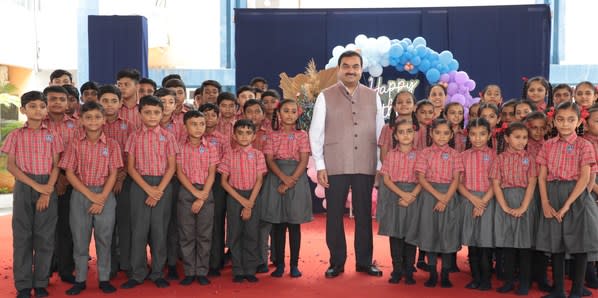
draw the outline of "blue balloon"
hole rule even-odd
[[[410,45],[407,41],[403,40],[402,39],[399,43],[404,49],[408,47]]]
[[[426,73],[426,78],[430,84],[434,84],[435,83],[439,80],[440,76],[440,72],[436,69],[434,68],[430,68]]]
[[[412,43],[411,39],[407,38],[403,38],[403,40],[401,40],[407,42],[408,45],[411,45]]]
[[[430,62],[434,64],[434,63],[438,61],[439,57],[438,53],[434,52],[430,52],[429,57]]]
[[[413,40],[413,44],[414,46],[423,45],[424,47],[426,46],[426,42],[425,38],[424,38],[420,36],[421,37],[417,37]]]
[[[396,70],[400,72],[403,71],[404,71],[404,64],[400,63],[398,63],[395,67]]]
[[[418,66],[419,70],[423,72],[427,72],[430,68],[431,65],[429,60],[427,59],[422,59],[421,63]]]
[[[413,58],[412,56],[411,62],[414,66],[418,66],[421,62],[422,61],[420,57],[418,56],[414,56]]]
[[[391,41],[391,45],[395,44],[399,44],[399,40],[397,39],[392,39]]]
[[[427,54],[428,56],[428,52],[429,52],[426,46],[422,45],[418,45],[417,47],[416,45],[416,51],[418,56],[422,58],[426,57]]]
[[[408,60],[408,58],[404,55],[403,54],[400,58],[399,62],[401,63],[399,64],[405,64]]]
[[[453,59],[448,65],[449,71],[454,71],[458,70],[459,66],[459,64],[457,60]]]
[[[443,64],[448,65],[448,63],[450,63],[453,58],[453,56],[451,52],[446,50],[444,51],[442,51],[439,55],[439,61]]]
[[[415,68],[410,71],[408,72],[413,75],[414,75],[418,73],[420,71],[416,68]]]
[[[402,57],[404,57],[408,60],[412,58],[412,54],[409,52],[405,52]]]
[[[399,44],[396,44],[392,45],[389,51],[389,57],[395,57],[397,58],[403,55],[404,51],[403,47]]]

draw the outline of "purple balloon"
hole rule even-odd
[[[452,82],[448,84],[447,90],[447,94],[452,96],[453,95],[457,93],[459,88],[458,84]]]
[[[440,81],[443,82],[448,83],[450,78],[450,77],[446,72],[444,75],[443,73],[440,77]]]
[[[463,107],[465,104],[465,97],[461,94],[456,94],[452,96],[452,102],[456,102],[462,105]]]
[[[470,80],[466,82],[466,83],[470,84],[468,86],[470,91],[473,91],[475,89],[476,85],[475,81],[470,79]]]
[[[459,84],[459,93],[464,94],[468,92],[469,90],[466,85],[461,84],[460,86]]]
[[[449,82],[454,82],[455,80],[455,76],[457,72],[455,71],[451,71],[447,74],[449,74]]]
[[[462,71],[460,71],[455,74],[455,82],[456,82],[460,85],[464,84],[469,78],[466,72]]]

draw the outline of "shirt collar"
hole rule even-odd
[[[360,87],[360,85],[358,82],[357,86],[353,92],[352,94],[349,89],[343,82],[339,80],[338,82],[339,88],[341,88],[342,91],[344,91],[351,96],[354,96],[356,92],[357,92]]]
[[[142,125],[142,128],[141,128],[143,132],[152,132],[158,134],[160,134],[161,130],[162,129],[160,125],[157,125],[156,127],[149,129],[146,125]]]
[[[509,147],[508,147],[506,151],[507,152],[510,154],[521,156],[524,156],[526,154],[526,150],[522,150],[516,151]]]
[[[198,145],[206,147],[208,146],[209,142],[206,138],[206,136],[205,134],[201,137],[200,142]],[[192,146],[197,146],[190,142],[190,138],[188,135],[185,139],[185,144],[188,144]]]
[[[248,152],[253,150],[253,148],[251,144],[246,147],[242,147],[237,145],[233,150],[236,151],[241,151],[245,153],[249,153]]]
[[[98,141],[103,142],[101,143],[106,143],[106,137],[103,131],[98,139]],[[87,136],[84,130],[80,133],[79,140],[83,141],[83,140],[87,139]]]
[[[546,103],[542,101],[542,102],[537,103],[536,105],[536,109],[539,111],[544,112],[546,110],[547,106],[547,104]]]
[[[437,146],[436,144],[432,144],[432,146],[435,151],[439,151],[443,153],[449,152],[451,148],[448,144],[443,146]]]
[[[119,114],[117,114],[117,118],[113,121],[111,122],[107,120],[106,119],[106,123],[112,124],[118,122],[119,120],[124,121],[126,120]]]
[[[584,134],[584,138],[593,143],[598,143],[598,136],[596,136],[588,134]]]
[[[39,129],[48,129],[47,124],[42,121],[40,125]],[[28,121],[26,121],[23,126],[23,128],[29,128],[29,124]]]
[[[577,135],[574,131],[572,134],[564,139],[558,137],[559,139],[557,140],[565,142],[569,144],[574,144],[577,138]]]

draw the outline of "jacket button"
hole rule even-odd
[[[357,112],[353,112],[353,115],[357,114],[355,113]]]
[[[357,102],[353,101],[352,100],[352,104],[355,104]]]
[[[359,147],[355,146],[354,149],[357,150],[358,148]]]
[[[358,125],[356,121],[354,124],[355,126]]]
[[[354,137],[358,137],[358,134],[355,134]]]

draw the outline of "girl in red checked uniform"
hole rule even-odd
[[[402,119],[393,128],[393,146],[386,158],[380,171],[384,182],[380,187],[376,214],[379,225],[379,234],[389,236],[393,268],[389,282],[394,284],[399,283],[403,276],[405,276],[405,283],[411,285],[416,283],[413,277],[413,267],[415,260],[415,246],[417,239],[417,232],[419,209],[416,201],[421,188],[417,181],[414,169],[417,157],[417,153],[413,146],[415,131],[410,120]]]
[[[436,287],[438,276],[436,269],[437,254],[442,254],[441,286],[445,288],[452,287],[449,277],[449,270],[451,266],[451,255],[460,249],[460,224],[461,220],[460,203],[455,193],[459,184],[459,179],[463,166],[460,154],[448,145],[453,135],[450,125],[445,119],[435,119],[431,126],[431,136],[433,144],[421,152],[418,156],[415,168],[419,182],[423,189],[420,195],[420,207],[418,239],[417,243],[420,249],[429,253],[428,257],[430,273],[429,279],[423,284],[427,287]]]
[[[415,105],[415,98],[413,94],[406,90],[404,90],[397,93],[392,103],[392,109],[390,116],[389,123],[385,125],[382,130],[378,141],[378,145],[380,148],[380,160],[383,161],[386,155],[392,148],[392,142],[393,128],[398,121],[403,120],[408,120],[412,122],[412,124],[416,124],[417,122],[414,111]]]
[[[461,154],[464,168],[458,189],[460,194],[464,199],[462,203],[463,211],[463,218],[461,238],[462,244],[469,247],[468,254],[472,277],[472,281],[465,286],[470,289],[488,290],[492,287],[490,281],[491,275],[492,249],[494,245],[493,233],[494,223],[494,193],[488,175],[491,166],[496,157],[495,151],[487,145],[491,135],[490,124],[482,117],[469,122],[467,129],[469,141],[472,147]]]
[[[555,112],[554,124],[559,134],[557,137],[547,140],[536,158],[539,167],[539,186],[543,215],[539,220],[536,241],[536,249],[546,252],[551,253],[554,285],[550,297],[564,297],[564,260],[565,254],[570,254],[574,258],[572,272],[573,280],[570,297],[582,297],[583,283],[587,263],[588,253],[598,251],[598,207],[587,190],[596,160],[595,152],[590,142],[577,136],[576,129],[581,124],[580,109],[575,103],[565,102],[556,107]]]
[[[520,284],[517,291],[517,295],[527,295],[530,283],[531,265],[530,260],[532,256],[531,249],[534,245],[534,230],[537,212],[537,205],[533,202],[537,177],[536,163],[533,156],[525,150],[528,139],[528,131],[526,126],[519,122],[512,122],[505,132],[505,140],[508,145],[505,151],[498,155],[490,171],[494,192],[497,204],[494,217],[494,230],[495,246],[501,249],[504,262],[505,282],[497,291],[501,293],[511,292],[515,288],[513,283],[517,258],[524,261],[519,262],[519,278]]]

